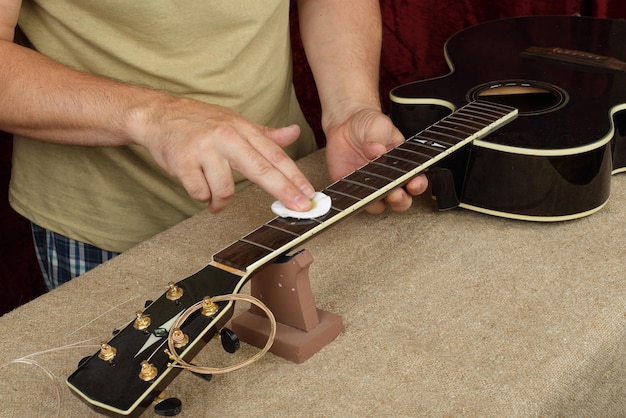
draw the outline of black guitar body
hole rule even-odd
[[[406,137],[420,131],[468,102],[478,99],[503,103],[520,109],[518,119],[438,163],[433,172],[449,170],[452,176],[434,176],[433,183],[446,182],[450,184],[433,184],[434,195],[440,189],[452,191],[460,206],[485,213],[524,220],[553,221],[572,219],[591,214],[604,206],[609,196],[611,175],[626,168],[626,146],[622,136],[626,129],[626,117],[621,110],[626,108],[626,47],[626,21],[566,16],[534,16],[493,21],[466,29],[448,40],[445,51],[452,72],[444,77],[402,85],[391,92],[391,118]],[[450,207],[450,203],[440,203],[441,208]]]

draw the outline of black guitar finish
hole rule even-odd
[[[391,92],[391,115],[395,124],[407,135],[429,126],[453,110],[476,98],[508,104],[519,109],[519,118],[485,138],[473,142],[467,149],[437,164],[452,172],[453,186],[462,207],[495,215],[526,220],[555,221],[582,217],[600,209],[609,197],[611,175],[626,168],[626,146],[622,137],[626,124],[623,110],[626,106],[626,21],[567,16],[532,16],[494,21],[468,28],[449,39],[444,50],[453,72],[441,78],[411,83],[398,87]]]

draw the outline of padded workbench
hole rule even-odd
[[[182,417],[223,416],[265,417],[398,416],[558,416],[619,417],[626,409],[626,175],[613,176],[610,201],[603,209],[589,217],[560,223],[534,223],[493,217],[461,209],[439,212],[428,194],[420,197],[407,213],[356,214],[303,244],[311,255],[310,280],[317,307],[341,316],[344,329],[334,341],[299,365],[270,353],[246,368],[205,381],[185,371],[168,387],[167,394],[183,401]],[[131,320],[144,301],[161,296],[168,282],[181,280],[208,264],[213,254],[275,216],[268,209],[273,199],[254,185],[239,193],[229,207],[218,216],[203,212],[139,245],[98,268],[0,318],[0,399],[2,416],[88,417],[96,414],[70,392],[64,382],[82,357],[93,354],[102,340],[109,339],[113,330]],[[237,353],[225,356],[219,343],[212,342],[199,355],[196,362],[210,366],[225,359],[234,363],[254,354],[257,349],[245,343]],[[298,162],[319,189],[327,185],[322,150]]]

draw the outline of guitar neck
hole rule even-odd
[[[411,137],[385,154],[325,188],[322,192],[331,197],[332,203],[331,209],[326,215],[312,219],[299,219],[278,217],[271,220],[226,248],[213,255],[213,262],[239,271],[243,274],[249,274],[334,224],[384,196],[393,189],[404,184],[415,176],[475,139],[481,138],[517,117],[517,110],[511,107],[484,101],[474,101],[464,106],[428,128]]]

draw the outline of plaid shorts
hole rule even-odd
[[[48,289],[51,290],[105,262],[120,253],[103,250],[89,244],[83,243],[45,229],[35,224],[31,224],[37,257],[44,281]]]

